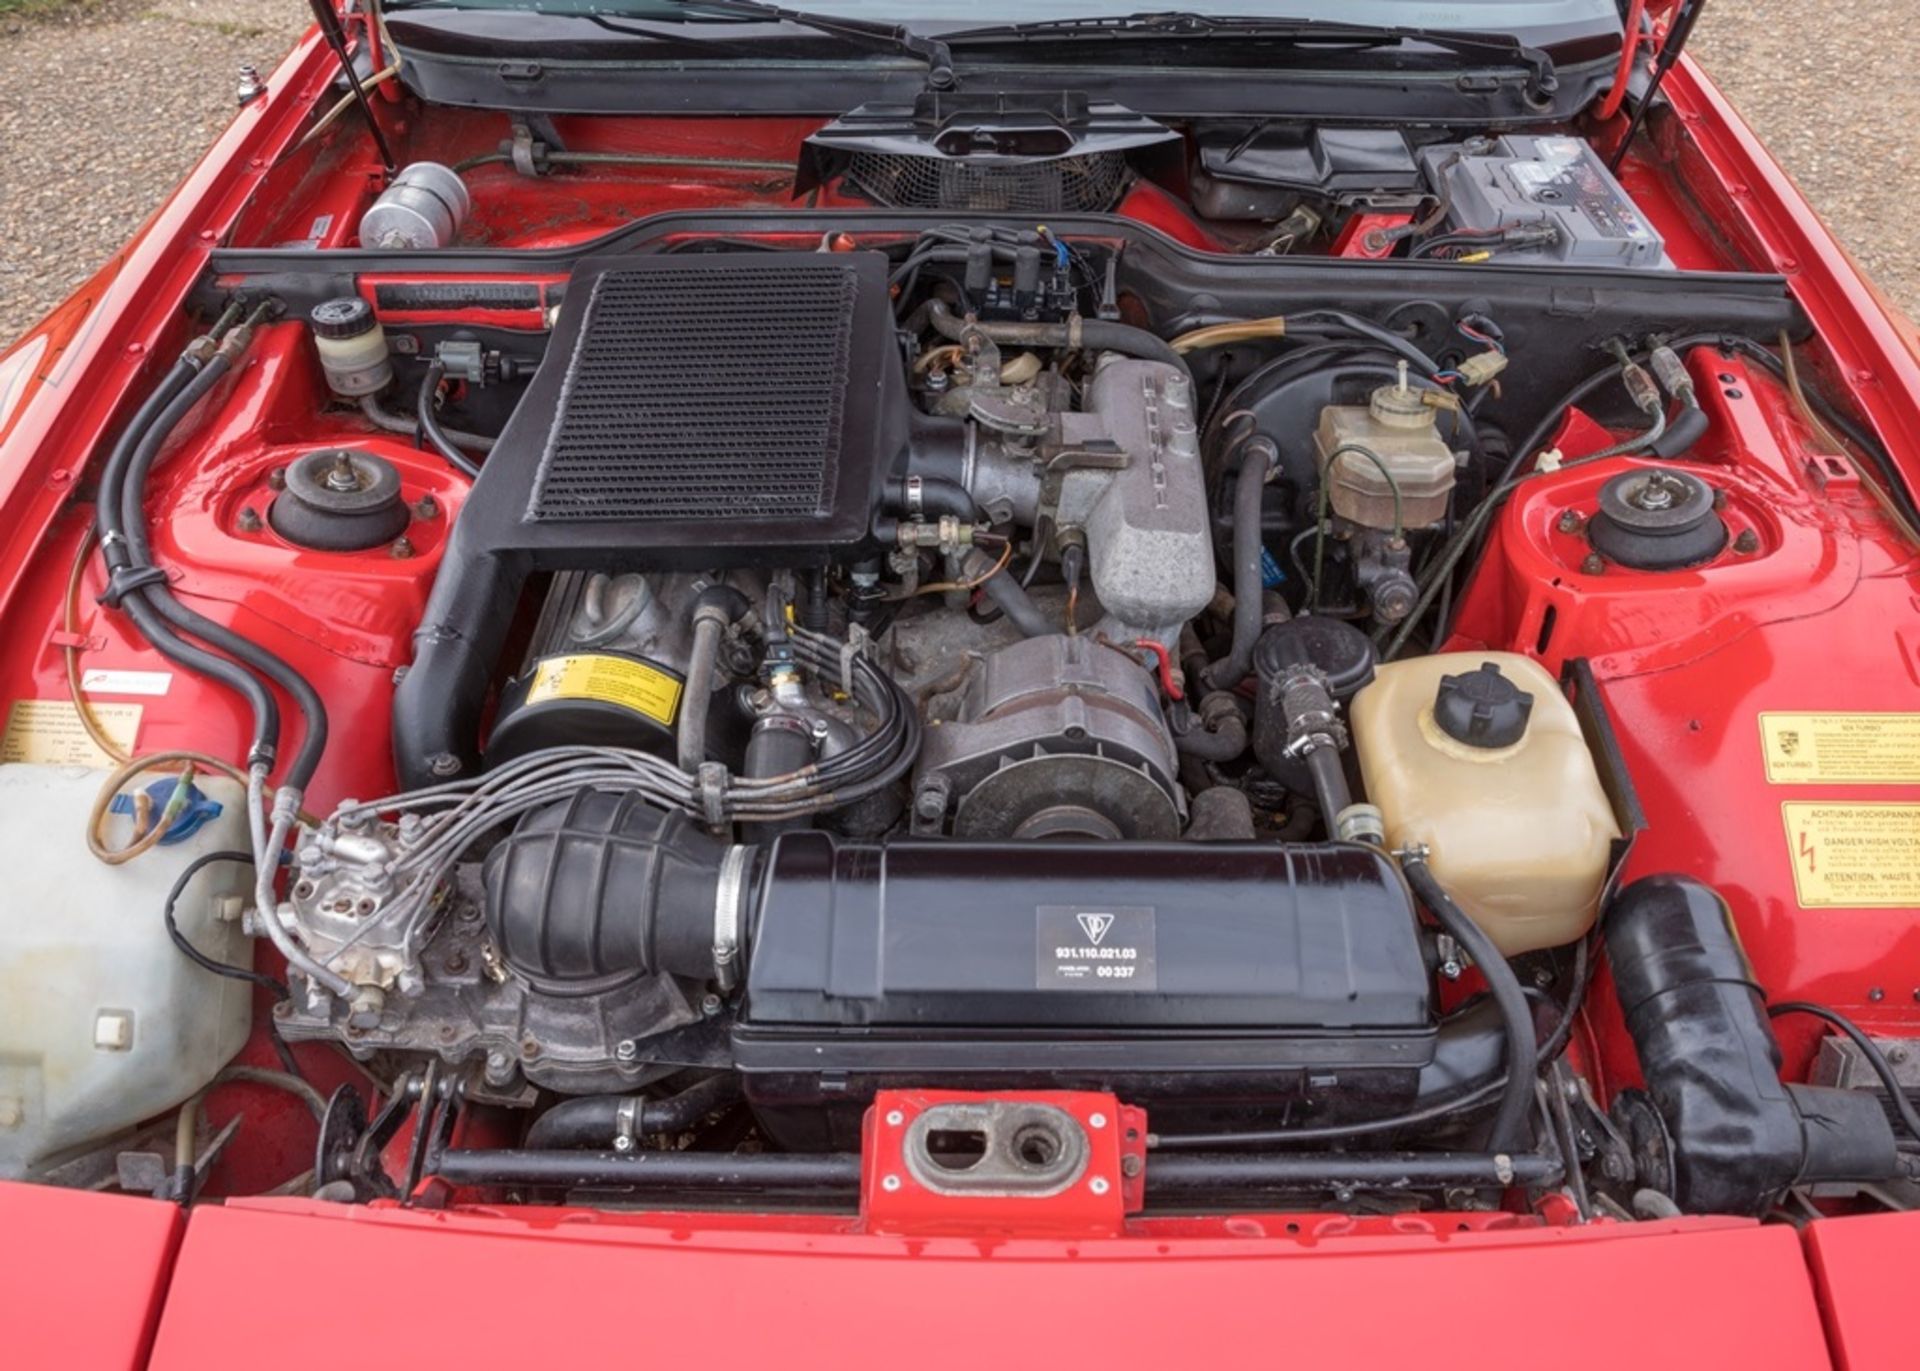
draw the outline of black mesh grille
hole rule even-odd
[[[530,517],[540,522],[806,519],[826,510],[841,440],[859,279],[853,270],[823,270],[816,259],[802,267],[742,271],[721,265],[673,270],[611,270],[598,277],[565,379],[552,433],[532,495]]]
[[[1127,164],[1123,153],[1099,153],[1012,165],[987,165],[937,157],[855,152],[848,166],[845,180],[867,197],[887,207],[1032,214],[1105,212],[1115,205],[1126,180]]]

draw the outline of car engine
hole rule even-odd
[[[757,204],[722,158],[714,195],[516,245],[512,234],[573,200],[508,213],[493,176],[545,183],[565,151],[518,124],[508,151],[412,163],[358,205],[358,246],[300,250],[266,208],[195,286],[184,352],[113,446],[61,610],[91,574],[102,602],[56,640],[120,670],[178,672],[207,690],[145,716],[198,772],[135,799],[142,760],[109,771],[88,832],[125,811],[214,976],[251,975],[274,1051],[337,1049],[312,1184],[325,1198],[414,1200],[434,1187],[533,1198],[843,1202],[901,1092],[930,1092],[916,1183],[1000,1195],[1056,1195],[1092,1137],[1052,1115],[1065,1091],[1112,1096],[1148,1203],[1209,1208],[1280,1194],[1331,1207],[1500,1209],[1510,1188],[1566,1189],[1580,1213],[1763,1212],[1794,1187],[1912,1181],[1861,1060],[1789,1084],[1722,894],[1693,875],[1627,872],[1651,825],[1635,785],[1703,728],[1633,692],[1792,610],[1881,516],[1834,468],[1805,488],[1801,311],[1770,274],[1683,269],[1700,236],[1639,206],[1580,137],[1167,127],[1104,109],[1079,161],[917,154],[943,171],[924,185],[896,150],[911,135],[869,111],[808,135],[787,204]],[[103,1092],[0,1160],[25,1172],[104,1129]],[[1596,980],[1622,998],[1601,1050],[1575,1037]],[[207,840],[169,854],[194,774]],[[1270,169],[1310,145],[1327,175],[1305,186]],[[246,1016],[236,1001],[200,1038],[232,1052]],[[285,980],[230,965],[242,928]],[[53,783],[0,804],[89,804]],[[173,982],[151,992],[177,1017],[192,998]],[[304,718],[300,749],[280,746],[281,713]],[[1012,191],[1045,186],[1045,221]]]

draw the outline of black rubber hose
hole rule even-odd
[[[974,520],[978,508],[969,492],[958,483],[943,477],[893,477],[886,482],[883,492],[883,508],[901,516],[938,518],[948,516],[965,521]],[[913,499],[910,488],[914,484],[918,484],[918,499]]]
[[[532,1150],[578,1147],[610,1148],[619,1126],[619,1112],[630,1104],[630,1097],[615,1095],[574,1097],[557,1103],[537,1119],[526,1134],[525,1147]],[[684,1133],[709,1115],[740,1100],[742,1091],[738,1075],[729,1072],[712,1076],[666,1099],[641,1101],[635,1105],[633,1133],[637,1136],[674,1135]]]
[[[1025,637],[1046,637],[1062,632],[1065,625],[1049,618],[1035,603],[1017,579],[1003,572],[988,577],[978,588]],[[962,571],[969,580],[988,571],[993,562],[976,549],[966,560]]]
[[[1239,685],[1249,673],[1254,649],[1263,627],[1263,499],[1265,483],[1276,455],[1271,443],[1252,440],[1243,445],[1242,463],[1236,479],[1233,518],[1232,547],[1235,600],[1231,644],[1226,656],[1208,666],[1205,680],[1212,690],[1230,691]]]
[[[1351,790],[1338,748],[1330,745],[1316,745],[1306,750],[1304,756],[1324,821],[1331,832],[1337,820],[1352,804]]]
[[[138,598],[175,629],[228,656],[253,673],[265,676],[291,695],[305,722],[304,737],[285,778],[288,785],[304,791],[317,769],[328,739],[329,723],[324,702],[310,682],[282,658],[235,631],[179,603],[166,583],[156,582],[133,592],[128,602]],[[173,429],[230,368],[232,355],[223,350],[167,405],[133,447],[130,457],[117,473],[120,530],[130,568],[144,568],[153,564],[145,520],[145,492],[152,468]],[[279,706],[267,695],[272,707],[274,742],[278,748]],[[251,699],[253,692],[234,680],[233,685]]]
[[[694,633],[689,657],[677,736],[677,762],[682,771],[695,772],[706,761],[708,717],[719,646],[728,625],[751,612],[751,601],[738,589],[723,584],[706,587],[696,598],[691,611]]]
[[[417,406],[417,417],[421,433],[432,447],[453,467],[471,479],[479,475],[479,466],[453,443],[440,424],[435,405],[438,389],[445,376],[445,365],[436,359],[426,367]]]
[[[1848,1038],[1862,1054],[1887,1093],[1890,1106],[1912,1139],[1920,1141],[1920,1116],[1891,1064],[1876,1043],[1849,1018],[1825,1006],[1802,1001],[1774,1004],[1766,1010],[1770,1019],[1792,1014],[1804,1014],[1820,1019]]]
[[[172,429],[222,377],[230,362],[218,354],[198,369],[184,356],[139,411],[110,454],[96,502],[96,524],[101,533],[101,554],[111,581],[145,568],[142,501],[134,477],[143,452],[156,452]],[[152,601],[166,594],[163,584],[157,582],[128,590],[118,604],[144,638],[162,655],[184,669],[220,682],[245,699],[255,722],[248,764],[271,764],[279,746],[280,718],[277,702],[261,681],[230,659],[185,640],[175,633]]]
[[[1202,726],[1174,736],[1175,748],[1183,754],[1208,761],[1223,762],[1235,760],[1246,750],[1249,740],[1247,721],[1232,696],[1224,692],[1216,692],[1200,702],[1200,719]]]
[[[1021,322],[969,322],[954,314],[943,301],[930,301],[926,313],[927,321],[936,332],[953,342],[961,342],[974,333],[994,343],[1023,347],[1063,348],[1076,346],[1073,323]],[[1175,366],[1191,380],[1188,362],[1164,340],[1149,331],[1113,321],[1080,320],[1077,327],[1077,346],[1088,350],[1109,351]]]
[[[1423,860],[1408,857],[1400,866],[1412,890],[1446,931],[1462,946],[1482,973],[1490,993],[1501,1012],[1507,1038],[1507,1077],[1491,1129],[1489,1145],[1494,1151],[1513,1152],[1525,1145],[1527,1121],[1534,1102],[1534,1071],[1520,1068],[1535,1063],[1537,1043],[1532,1014],[1515,972],[1491,940],[1449,896]]]

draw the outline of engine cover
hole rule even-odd
[[[768,858],[753,913],[746,1008],[734,1031],[734,1058],[764,1124],[789,1146],[852,1145],[862,1101],[889,1085],[1112,1090],[1170,1120],[1231,1127],[1292,1100],[1325,1119],[1377,1116],[1408,1103],[1434,1048],[1428,982],[1409,894],[1385,856],[1357,846],[900,842],[844,845],[819,832],[784,835]]]

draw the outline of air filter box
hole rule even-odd
[[[733,1058],[761,1124],[791,1148],[856,1147],[861,1109],[878,1088],[1099,1089],[1148,1106],[1157,1124],[1238,1127],[1289,1108],[1320,1121],[1378,1117],[1409,1105],[1435,1046],[1428,980],[1410,897],[1388,858],[1363,847],[1272,844],[841,842],[816,831],[783,835],[766,860],[751,918],[745,1009],[733,1032]]]
[[[397,769],[410,786],[459,776],[476,766],[478,721],[527,577],[536,572],[712,570],[751,566],[820,566],[865,547],[883,484],[908,442],[909,404],[889,300],[886,259],[878,253],[779,253],[590,257],[576,265],[545,357],[463,504],[416,639],[416,660],[396,695],[394,729]]]

